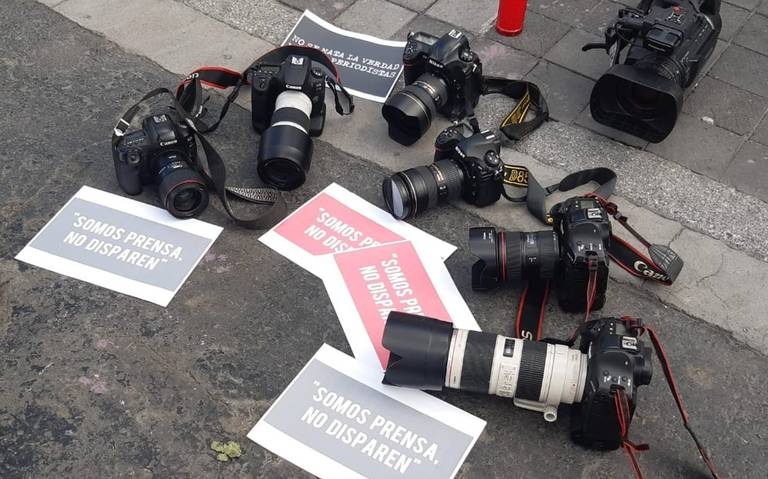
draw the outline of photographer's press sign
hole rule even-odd
[[[384,102],[390,93],[403,69],[402,59],[405,42],[380,39],[372,36],[343,30],[323,20],[311,12],[306,10],[283,42],[283,45],[293,45],[317,48],[325,53],[338,69],[346,89],[353,95],[373,101]]]
[[[335,183],[328,186],[260,238],[262,242],[322,279],[354,355],[360,361],[383,370],[386,365],[387,353],[381,344],[385,321],[389,311],[400,311],[441,318],[453,322],[456,328],[479,330],[478,325],[458,290],[443,262],[455,251],[455,247],[405,222],[394,219],[390,214]]]
[[[401,479],[448,479],[453,478],[485,426],[485,422],[421,391],[381,385],[382,374],[377,370],[364,367],[352,358],[324,344],[248,434],[250,439],[317,476],[324,479],[356,478]]]
[[[223,228],[193,219],[180,220],[173,217],[165,210],[99,190],[83,186],[15,258],[18,260],[161,305],[166,306],[220,233]]]

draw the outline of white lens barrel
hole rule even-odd
[[[309,135],[308,129],[312,107],[311,99],[305,94],[299,91],[287,90],[278,95],[275,102],[275,108],[272,117],[272,122],[271,127],[284,126],[290,126],[298,129]]]
[[[492,342],[490,334],[456,329],[453,333],[446,369],[445,387],[468,390],[512,398],[517,406],[542,412],[546,421],[555,421],[557,417],[557,408],[560,403],[571,404],[580,401],[583,395],[587,371],[587,355],[565,346],[498,336]]]

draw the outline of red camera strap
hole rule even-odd
[[[630,328],[639,331],[639,336],[647,332],[650,338],[657,356],[664,372],[665,378],[676,404],[685,428],[695,443],[702,459],[714,479],[720,479],[720,476],[706,448],[696,435],[689,421],[689,417],[684,405],[677,383],[672,372],[669,360],[658,335],[652,327],[641,325],[637,319],[632,317],[623,317],[622,320],[627,323]],[[628,440],[629,425],[631,420],[631,411],[629,402],[623,389],[619,388],[614,391],[614,401],[616,406],[617,418],[623,446],[631,461],[637,479],[644,478],[634,452],[648,450],[648,445],[637,445]]]

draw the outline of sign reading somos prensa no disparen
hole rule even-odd
[[[327,345],[323,345],[315,355],[247,435],[250,439],[323,479],[361,479],[366,478],[389,479],[446,479],[453,478],[485,426],[484,421],[421,391],[381,385],[382,373],[378,368],[371,368]]]
[[[303,14],[286,38],[282,45],[308,46],[319,49],[328,55],[338,70],[346,89],[353,95],[373,101],[384,102],[393,88],[403,69],[402,58],[405,42],[385,40],[370,36],[341,29],[323,20],[307,10]]]
[[[106,192],[83,186],[16,257],[18,260],[161,305],[166,306],[220,233],[223,228],[193,219],[177,220],[165,210]]]

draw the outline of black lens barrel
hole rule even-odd
[[[429,73],[424,73],[414,82],[391,96],[382,107],[382,113],[389,126],[389,134],[392,139],[404,145],[408,146],[416,142],[429,128],[433,119],[436,115],[438,109],[442,107],[447,100],[448,92],[448,87],[444,80]]]
[[[399,219],[406,219],[421,213],[435,206],[461,197],[464,178],[462,170],[454,160],[446,159],[434,163],[430,165],[413,168],[397,173],[385,179],[382,185],[383,196],[388,209],[393,216]]]

